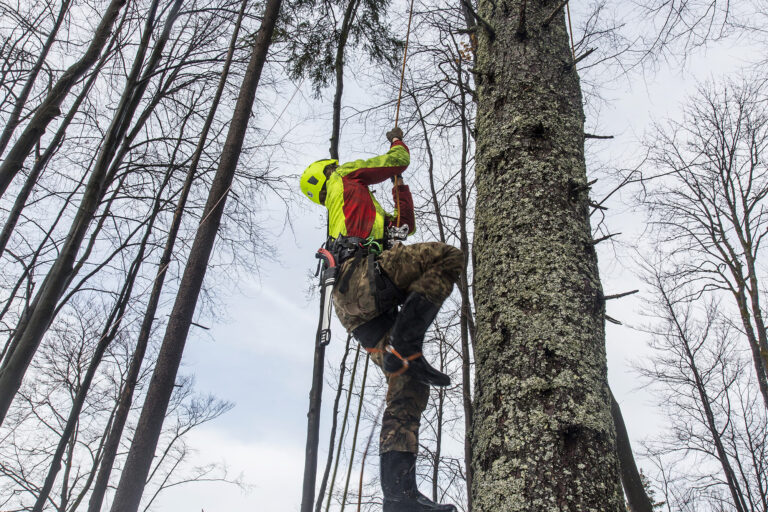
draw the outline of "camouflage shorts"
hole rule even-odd
[[[379,265],[396,287],[406,293],[414,292],[422,294],[436,304],[441,304],[450,294],[463,267],[463,253],[454,247],[441,243],[434,242],[409,245],[398,244],[383,253],[378,260]],[[429,394],[429,387],[412,379],[406,374],[399,376],[387,376],[388,387],[380,437],[380,452],[397,451],[417,453],[419,444],[418,438],[421,416],[427,405]],[[340,273],[340,281],[346,280],[346,287],[335,287],[333,296],[335,308],[342,324],[350,331],[382,314],[373,295],[371,285],[369,263],[367,259],[345,261]],[[377,365],[382,366],[382,354],[388,340],[385,333],[371,351],[372,358]]]
[[[396,287],[406,294],[413,292],[420,293],[436,304],[441,304],[450,294],[463,267],[463,253],[455,247],[437,242],[428,242],[409,245],[397,244],[391,249],[383,252],[378,259],[378,264]],[[334,305],[341,323],[350,332],[364,323],[380,315],[383,311],[376,302],[370,279],[370,262],[367,258],[347,260],[341,267],[338,280],[346,282],[344,286],[336,286],[333,293]]]

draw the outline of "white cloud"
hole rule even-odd
[[[162,494],[152,509],[157,512],[195,511],[216,512],[250,511],[255,512],[288,512],[299,510],[303,469],[303,438],[294,443],[284,444],[275,441],[254,439],[248,442],[234,439],[224,431],[213,428],[203,428],[190,434],[189,444],[197,450],[193,463],[199,465],[216,461],[226,461],[230,476],[234,477],[242,473],[243,481],[253,487],[245,491],[234,485],[215,482],[194,483],[171,489]]]

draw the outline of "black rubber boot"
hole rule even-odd
[[[398,375],[406,372],[410,376],[416,380],[425,384],[437,386],[450,386],[450,377],[432,367],[421,354],[425,334],[442,306],[433,303],[421,294],[415,293],[410,293],[403,304],[390,333],[390,344],[384,357],[383,368],[385,372]]]
[[[415,472],[416,454],[405,452],[394,451],[381,454],[381,481],[384,498],[383,503],[383,512],[456,512],[456,507],[448,504],[437,504],[419,492],[416,483]]]

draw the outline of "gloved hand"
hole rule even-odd
[[[402,129],[396,126],[391,130],[386,133],[386,137],[391,144],[395,138],[402,140],[403,138],[403,133]]]

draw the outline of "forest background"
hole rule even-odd
[[[57,475],[46,508],[85,509],[116,397],[120,393],[173,213],[213,97],[241,2],[129,2],[120,15],[112,44],[78,80],[52,123],[0,200],[5,227],[26,182],[34,184],[17,223],[3,240],[2,329],[9,342],[62,246],[85,185],[112,126],[153,5],[158,9],[146,53],[159,46],[161,29],[168,26],[168,40],[153,68],[149,54],[142,68],[148,87],[119,140],[126,144],[107,163],[111,176],[77,257],[78,265],[0,431],[0,510],[21,510],[35,502],[88,365],[108,332],[111,338],[74,432],[67,436],[61,473]],[[334,94],[333,51],[346,3],[296,3],[284,10],[265,67],[230,198],[194,318],[159,452],[142,506],[157,510],[299,510],[317,302],[314,252],[324,240],[325,213],[299,195],[297,176],[309,162],[328,156]],[[664,179],[671,136],[690,143],[683,127],[696,126],[697,107],[743,98],[759,134],[766,135],[765,34],[768,6],[758,1],[741,3],[656,1],[639,2],[578,2],[571,5],[575,54],[579,61],[588,133],[612,138],[587,138],[587,164],[595,210],[591,220],[596,239],[616,234],[597,246],[605,294],[639,293],[609,301],[607,331],[609,382],[624,416],[636,456],[656,500],[669,510],[715,510],[729,499],[717,462],[678,421],[690,413],[689,432],[698,433],[696,398],[660,373],[664,357],[675,352],[664,342],[665,311],[658,312],[666,263],[682,257],[680,237],[664,229]],[[467,32],[467,10],[460,4],[416,1],[401,123],[413,159],[405,177],[416,197],[419,241],[441,239],[471,248],[473,211],[473,40]],[[20,103],[20,126],[7,134],[5,158],[41,101],[90,42],[107,2],[65,2],[2,3],[2,120],[6,127]],[[387,147],[383,132],[392,127],[408,5],[397,0],[389,5],[362,2],[358,28],[346,50],[339,153],[342,161],[384,153]],[[432,335],[432,357],[453,374],[456,385],[445,394],[434,392],[423,431],[422,488],[458,504],[466,504],[464,457],[466,394],[462,370],[473,363],[461,350],[461,290],[456,291]],[[157,352],[223,142],[263,5],[248,3],[236,47],[234,63],[199,164],[149,346],[105,503],[109,503],[132,437]],[[371,508],[377,503],[375,429],[384,390],[379,370],[370,368],[355,451],[350,421],[342,444],[340,476],[353,457],[350,502],[357,503],[357,476],[365,454],[364,504]],[[750,432],[765,426],[765,411],[751,371],[751,355],[737,324],[718,317],[710,322],[719,342],[712,345],[731,359],[721,367],[716,356],[710,372],[739,368],[738,395],[757,415],[736,414]],[[347,392],[355,351],[346,354],[344,329],[334,322],[334,338],[328,352],[319,467],[324,469],[341,364]],[[717,311],[735,318],[727,293],[706,284],[686,296],[693,331]],[[25,102],[18,101],[59,13],[63,21]],[[765,495],[765,443],[758,443],[756,477],[745,478]],[[365,358],[361,354],[351,400],[354,418]],[[755,234],[765,232],[764,199],[759,199]],[[342,499],[339,476],[329,505],[336,511]],[[126,283],[134,271],[135,291],[123,304]],[[757,250],[757,277],[765,277],[765,260]],[[765,188],[765,165],[760,163],[756,188]],[[387,186],[375,190],[391,206]],[[768,135],[755,149],[762,156]]]

